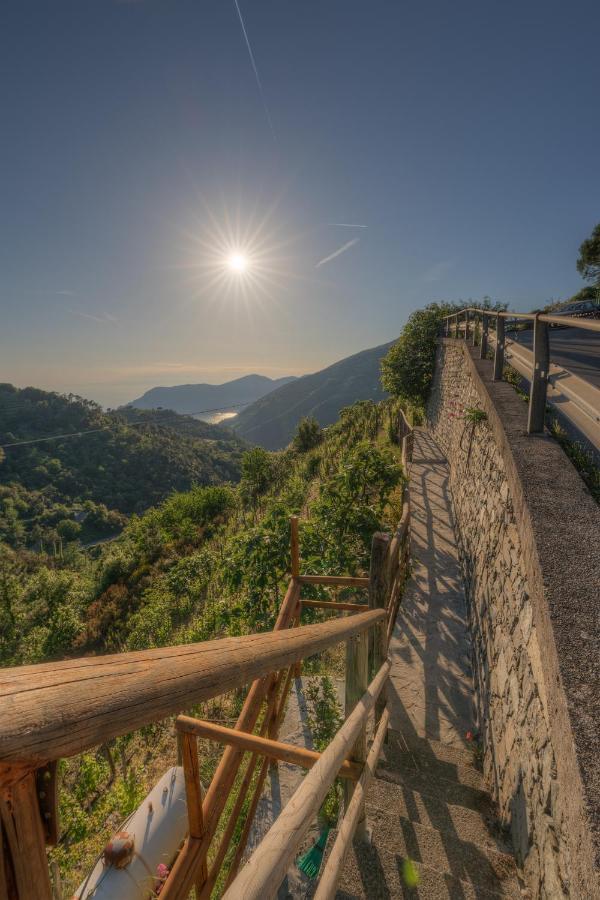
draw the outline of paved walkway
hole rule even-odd
[[[412,574],[404,593],[390,647],[392,667],[388,696],[391,720],[388,738],[366,798],[367,820],[372,831],[371,843],[354,842],[346,857],[335,900],[487,900],[522,897],[513,858],[497,824],[487,787],[466,740],[466,732],[473,729],[473,696],[465,600],[453,525],[447,463],[429,433],[416,428],[410,482],[412,513]]]
[[[465,734],[474,724],[473,694],[466,606],[456,544],[449,486],[448,464],[430,434],[422,429],[415,429],[413,459],[410,477],[411,509],[412,573],[402,601],[390,647],[392,662],[390,700],[391,728],[404,734],[457,746],[465,746]]]

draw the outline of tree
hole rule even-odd
[[[57,530],[60,536],[66,541],[72,541],[77,539],[81,531],[81,526],[76,521],[68,519],[63,519],[57,523]]]
[[[381,379],[383,388],[391,394],[419,407],[425,404],[433,376],[437,340],[443,319],[447,315],[461,308],[451,304],[436,302],[412,313],[399,338],[381,361]]]
[[[292,443],[297,451],[303,453],[308,451],[319,445],[323,439],[323,432],[318,422],[314,417],[310,416],[302,419],[298,425],[295,437]]]
[[[256,505],[259,496],[266,492],[272,482],[273,468],[271,455],[261,447],[256,447],[243,453],[241,466],[242,476],[240,487],[243,497]]]
[[[590,237],[583,241],[579,249],[579,257],[577,261],[577,269],[584,279],[593,283],[600,289],[600,222],[595,227]]]

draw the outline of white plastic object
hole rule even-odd
[[[101,856],[91,873],[82,883],[73,896],[73,900],[144,900],[153,896],[157,881],[157,866],[162,863],[170,867],[178,850],[188,833],[188,819],[183,767],[173,767],[164,774],[135,812],[119,827],[118,831],[126,831],[134,838],[134,851],[130,862],[123,868],[106,866]]]

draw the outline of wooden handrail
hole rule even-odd
[[[315,765],[307,775],[236,879],[224,895],[224,900],[269,900],[274,897],[313,819],[321,805],[344,760],[353,747],[361,729],[375,704],[388,677],[391,666],[388,659],[381,667],[365,693]],[[352,619],[335,621],[356,621]]]
[[[291,629],[157,649],[8,669],[0,671],[0,763],[37,767],[48,761],[77,754],[106,741],[182,711],[194,704],[242,686],[369,629],[385,616],[384,611],[368,611],[349,617]]]
[[[322,755],[318,752],[305,748],[275,740],[268,739],[257,735],[235,730],[207,721],[185,716],[178,716],[176,723],[177,731],[212,740],[225,745],[235,746],[243,750],[251,752],[257,752],[269,758],[287,762],[307,769],[312,768]],[[340,770],[340,776],[356,781],[360,778],[362,767],[351,761],[347,760],[342,763]]]
[[[368,588],[369,582],[369,577],[353,576],[337,576],[315,575],[302,575],[298,577],[299,584],[310,584],[326,586],[331,586]]]
[[[301,604],[302,608],[315,608],[327,610],[358,612],[363,611],[369,607],[364,603],[349,603],[343,602],[302,599]]]
[[[331,852],[328,858],[316,892],[313,900],[330,900],[335,896],[337,883],[344,860],[345,855],[352,841],[353,837],[365,799],[368,785],[375,772],[382,747],[387,731],[389,720],[389,712],[386,707],[380,720],[378,728],[359,781],[355,787],[354,793],[346,811]]]

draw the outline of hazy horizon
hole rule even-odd
[[[598,220],[597,151],[600,121],[588,112],[597,106],[599,6],[586,0],[510,2],[494,8],[468,0],[458,6],[435,0],[428,4],[302,3],[239,0],[252,57],[233,1],[106,0],[89,4],[58,0],[8,5],[4,23],[1,167],[0,380],[79,394],[111,406],[129,401],[150,387],[190,382],[220,383],[251,372],[276,377],[314,372],[344,357],[396,338],[411,311],[432,300],[498,299],[521,311],[574,294],[583,284],[575,269],[578,248]]]

